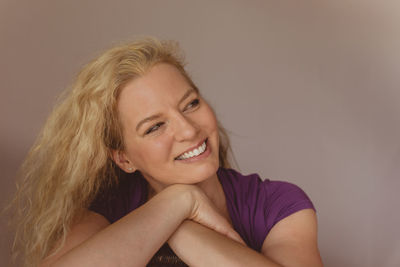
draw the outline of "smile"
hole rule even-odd
[[[205,140],[201,145],[194,149],[190,151],[184,153],[176,158],[178,160],[183,160],[191,158],[198,156],[202,154],[206,151],[207,146],[206,141],[208,140]]]

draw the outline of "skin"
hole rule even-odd
[[[123,128],[125,147],[124,151],[112,151],[113,159],[120,168],[128,172],[140,170],[151,187],[152,196],[144,205],[130,213],[112,225],[101,215],[88,211],[86,216],[73,226],[63,247],[56,254],[45,259],[40,266],[144,266],[161,246],[167,242],[179,257],[191,266],[322,266],[317,245],[317,229],[315,213],[311,210],[302,210],[278,222],[264,241],[261,254],[246,246],[232,227],[226,205],[224,192],[216,174],[218,167],[218,131],[215,116],[210,107],[174,67],[166,64],[159,64],[152,68],[145,75],[130,82],[122,89],[118,103],[118,109]],[[208,148],[203,156],[184,161],[177,159],[182,153],[200,144],[206,139]],[[141,124],[145,118],[153,118]]]
[[[229,224],[210,204],[208,199],[198,187],[191,185],[172,185],[163,190],[142,206],[111,225],[104,217],[88,210],[87,215],[74,225],[68,235],[66,241],[60,249],[42,261],[40,266],[75,266],[79,267],[126,266],[144,266],[156,252],[174,233],[184,220],[189,219],[223,235],[230,240],[240,240]]]
[[[219,166],[218,150],[219,146],[219,137],[216,117],[209,105],[187,81],[174,66],[166,64],[157,64],[146,75],[129,83],[120,93],[118,104],[118,110],[122,125],[125,144],[125,151],[113,151],[114,160],[120,168],[128,172],[139,170],[150,185],[150,197],[172,184],[195,184],[201,188],[215,205],[217,210],[230,222],[223,190],[216,173]],[[197,147],[205,138],[210,153],[207,157],[200,160],[184,161],[175,159],[190,148]]]
[[[213,183],[206,188],[213,196],[221,192],[212,192],[214,188],[218,188],[218,181],[216,173],[219,166],[218,153],[219,142],[216,118],[212,110],[200,95],[189,84],[176,68],[167,64],[157,64],[146,75],[129,83],[120,93],[118,104],[118,110],[122,125],[125,144],[125,151],[114,151],[114,160],[125,172],[132,172],[139,169],[153,189],[157,192],[172,184],[198,184],[201,188],[203,183]],[[196,147],[207,138],[207,145],[211,151],[207,157],[200,160],[193,161],[175,160],[179,155],[191,148]],[[155,116],[157,117],[142,123],[142,121]]]

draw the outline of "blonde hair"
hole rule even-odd
[[[13,202],[15,206],[15,218],[18,225],[14,245],[14,256],[23,257],[25,266],[36,266],[42,259],[62,246],[71,224],[82,216],[84,209],[90,205],[100,188],[119,180],[109,153],[113,149],[122,150],[124,146],[116,109],[116,105],[120,89],[128,82],[144,74],[155,64],[163,62],[175,66],[195,89],[194,84],[184,69],[183,58],[176,43],[169,41],[161,41],[149,38],[111,48],[85,66],[78,75],[76,80],[70,89],[65,91],[61,99],[49,117],[20,170],[21,179],[17,185],[17,193]],[[228,137],[222,127],[220,127],[220,166],[230,167],[226,156],[230,146]]]

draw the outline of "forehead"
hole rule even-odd
[[[193,89],[184,76],[180,73],[178,69],[171,65],[163,63],[161,63],[154,66],[144,75],[131,81],[121,90],[118,101],[118,112],[124,124],[124,121],[134,122],[139,120],[144,117],[152,115],[155,113],[160,112],[165,108],[172,105],[176,105],[180,99],[188,90]]]

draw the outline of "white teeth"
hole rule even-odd
[[[187,152],[177,158],[177,159],[181,160],[183,159],[187,159],[192,157],[197,156],[203,153],[206,149],[206,142],[203,142],[203,144],[197,148],[189,152]]]

